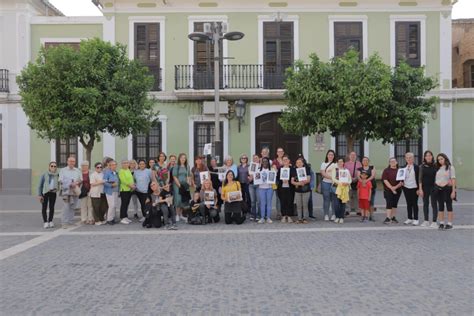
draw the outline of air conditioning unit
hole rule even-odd
[[[215,113],[215,103],[212,101],[207,101],[203,102],[203,114],[206,115],[214,115]],[[219,103],[219,110],[221,115],[224,114],[228,114],[228,102],[224,101],[220,102]]]

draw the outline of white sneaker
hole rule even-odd
[[[263,218],[262,218],[256,223],[260,224],[264,224],[265,223],[265,219]]]
[[[102,224],[103,225],[104,225],[108,222],[105,220],[101,222]]]
[[[340,218],[338,223],[341,224],[343,224],[344,223],[344,219],[342,218]]]
[[[269,223],[270,224],[274,222],[269,218],[267,218],[266,223]]]
[[[335,215],[332,215],[330,219],[331,221],[335,221],[336,218]]]
[[[403,223],[406,225],[411,225],[413,222],[413,220],[409,219],[408,219]]]
[[[181,216],[180,215],[180,219],[185,222],[187,222],[187,217]]]
[[[99,221],[97,223],[96,221],[94,225],[96,226],[100,226],[104,224],[103,223]]]
[[[438,229],[439,227],[438,223],[436,222],[432,222],[432,224],[428,227]]]
[[[287,219],[286,216],[282,216],[281,221],[281,223],[287,223]]]
[[[288,216],[287,218],[287,222],[289,223],[293,223],[293,222],[292,218]]]
[[[47,224],[49,224],[49,228],[54,228],[55,226],[53,222],[52,221]]]
[[[48,229],[49,227],[49,223],[47,222],[45,222],[43,227],[45,228],[43,229]]]
[[[334,223],[337,223],[335,224],[339,223],[339,218],[335,218]]]
[[[145,217],[141,217],[139,220],[140,223],[141,221],[141,223],[145,221]]]
[[[123,218],[120,222],[121,224],[125,224],[126,225],[130,224],[128,220],[126,219],[128,218]]]
[[[327,215],[324,216],[324,221],[329,221],[329,216]]]
[[[175,218],[176,222],[178,222],[180,221],[180,216],[178,215],[176,215],[176,220]]]
[[[412,223],[413,226],[419,226],[419,220],[414,220]]]
[[[423,223],[419,226],[424,227],[429,227],[430,225],[429,221],[423,221]]]

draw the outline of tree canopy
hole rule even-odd
[[[286,131],[296,134],[307,135],[329,131],[334,136],[341,134],[346,135],[349,152],[353,150],[354,139],[380,140],[384,143],[397,141],[418,135],[418,130],[426,119],[427,115],[437,98],[424,98],[425,93],[437,86],[435,80],[425,76],[423,68],[413,68],[403,62],[393,70],[381,60],[377,54],[372,55],[365,61],[360,61],[358,52],[351,50],[342,56],[334,58],[328,62],[322,62],[315,53],[310,56],[311,63],[307,66],[301,61],[297,61],[294,67],[287,69],[286,90],[285,94],[288,104],[280,119],[280,123]]]
[[[129,60],[125,45],[113,44],[95,38],[81,41],[79,48],[75,49],[67,44],[48,48],[42,47],[35,62],[28,64],[17,78],[22,99],[22,106],[29,120],[29,125],[40,137],[48,140],[78,138],[86,150],[89,162],[95,142],[101,140],[101,134],[106,132],[123,138],[130,134],[148,131],[156,114],[153,110],[153,101],[148,98],[148,93],[153,85],[153,78],[149,73],[148,69],[135,60]]]

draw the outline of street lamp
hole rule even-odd
[[[227,32],[227,24],[214,22],[212,23],[204,23],[204,30],[207,32],[194,32],[188,35],[188,38],[193,41],[209,41],[214,44],[214,85],[215,95],[214,99],[215,103],[215,134],[214,138],[215,146],[215,153],[221,152],[222,146],[222,141],[220,138],[220,114],[219,101],[220,97],[219,92],[220,87],[219,83],[220,73],[219,75],[220,69],[219,64],[221,56],[219,56],[219,45],[220,41],[224,40],[234,41],[242,39],[244,37],[244,33],[240,32]],[[221,161],[221,157],[217,157],[219,162]]]
[[[246,102],[241,99],[235,102],[235,110],[236,116],[238,120],[238,132],[240,133],[241,128],[241,124],[244,119],[246,111]]]

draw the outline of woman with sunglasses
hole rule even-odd
[[[90,196],[92,204],[94,221],[96,226],[102,225],[106,223],[106,221],[104,217],[107,211],[108,207],[107,200],[104,191],[104,180],[103,165],[100,161],[94,164],[95,169],[90,178]]]
[[[251,204],[249,186],[249,171],[248,156],[244,154],[243,153],[240,157],[240,163],[238,167],[238,181],[240,182],[241,186],[242,193],[242,197],[245,202],[247,206],[247,210],[251,210]]]
[[[54,209],[58,188],[59,190],[59,175],[57,171],[57,163],[53,161],[50,162],[48,171],[41,176],[39,185],[38,190],[38,198],[42,205],[42,215],[45,229],[54,227],[53,219],[54,215]],[[46,211],[48,207],[49,203],[49,217],[47,217]]]

